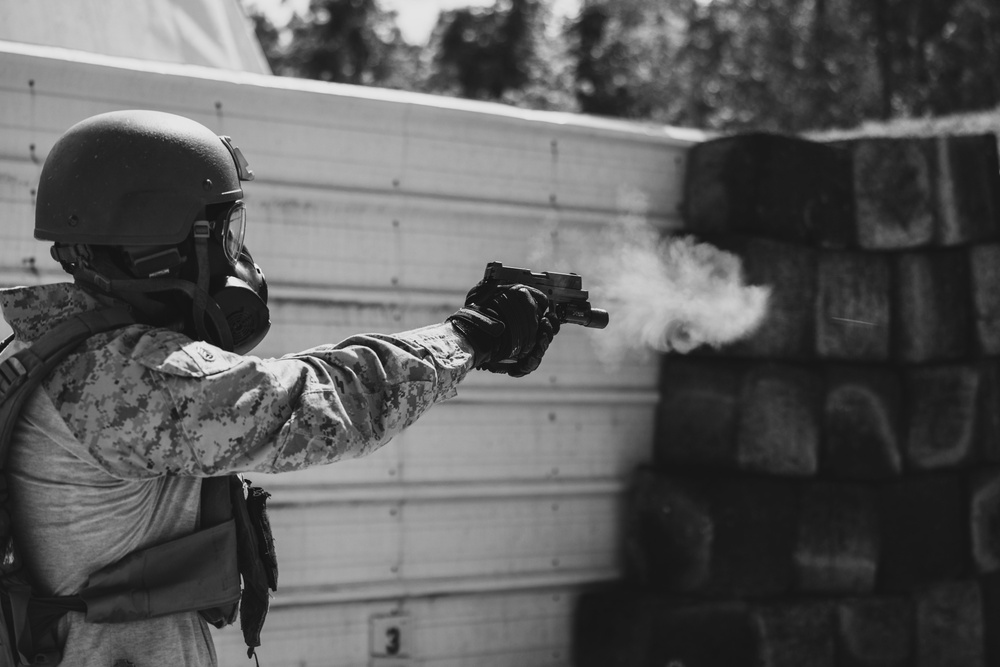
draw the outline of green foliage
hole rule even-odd
[[[393,14],[380,9],[376,0],[313,0],[307,13],[280,30],[255,16],[257,33],[275,73],[492,100],[526,107],[565,110],[721,130],[759,129],[794,132],[812,129],[856,126],[868,119],[942,114],[996,107],[1000,100],[1000,3],[995,0],[582,0],[579,14],[558,26],[546,0],[496,0],[492,7],[462,8],[442,13],[428,46],[409,46],[401,37]]]

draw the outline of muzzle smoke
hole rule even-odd
[[[740,258],[706,243],[699,243],[688,237],[653,238],[651,234],[645,243],[630,241],[620,242],[614,253],[598,263],[593,282],[593,302],[601,304],[613,313],[612,322],[616,325],[618,344],[636,348],[644,347],[657,351],[686,353],[702,345],[717,347],[737,340],[753,332],[762,321],[766,312],[770,290],[766,287],[744,285]]]
[[[601,239],[576,244],[572,239],[560,238],[574,247],[574,261],[561,263],[584,275],[584,289],[589,289],[591,303],[610,312],[611,320],[607,329],[593,333],[592,339],[602,357],[609,361],[619,361],[638,352],[649,351],[686,353],[702,345],[718,347],[750,335],[762,323],[767,311],[770,287],[745,284],[740,257],[686,236],[663,236],[646,221],[644,199],[637,204],[633,202],[613,225],[600,233]],[[548,246],[553,251],[557,233],[551,230]]]

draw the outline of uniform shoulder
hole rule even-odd
[[[241,363],[244,359],[241,355],[229,352],[203,341],[193,340],[184,334],[165,329],[148,329],[131,344],[127,354],[130,358],[150,370],[182,377],[204,377],[226,371]]]

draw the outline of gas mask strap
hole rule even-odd
[[[165,314],[165,305],[137,291],[131,291],[127,294],[120,294],[115,291],[123,281],[129,280],[129,277],[122,278],[112,272],[112,278],[106,275],[108,270],[115,271],[114,267],[108,267],[99,270],[91,264],[92,255],[88,250],[86,254],[73,252],[69,262],[70,274],[85,287],[96,288],[97,291],[107,294],[112,294],[125,301],[136,312],[150,318],[157,319],[162,318]],[[53,256],[58,255],[53,249]]]
[[[204,336],[199,332],[201,339],[214,343],[227,350],[233,350],[233,341],[227,321],[220,307],[204,289],[188,281],[169,278],[139,279],[109,279],[86,266],[77,266],[74,276],[96,287],[103,292],[119,297],[142,310],[141,302],[147,300],[136,296],[151,293],[174,291],[179,291],[187,295],[194,303],[200,300],[204,305],[198,321],[202,322],[201,330],[205,330],[203,319],[207,316],[219,334],[219,340],[215,341],[207,335],[207,329]]]
[[[199,298],[199,291],[206,308],[202,311],[202,318],[207,316],[219,334],[219,341],[207,336],[201,339],[217,345],[226,350],[233,350],[233,343],[227,321],[219,305],[205,292],[198,286],[190,282],[176,279],[134,279],[113,281],[116,291],[159,292],[173,290],[180,291],[188,295],[195,303]]]
[[[218,344],[226,350],[233,350],[233,344],[232,335],[227,321],[216,303],[210,298],[209,291],[210,272],[209,265],[208,241],[210,233],[210,223],[204,219],[194,222],[193,233],[197,263],[197,289],[192,295],[192,313],[198,337],[203,340],[212,341],[205,324],[206,313],[212,310],[217,311],[218,317],[214,311],[210,316],[217,331],[219,339]]]

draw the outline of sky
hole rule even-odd
[[[459,7],[480,6],[492,6],[495,0],[377,0],[382,8],[397,12],[397,23],[405,40],[413,44],[426,44],[440,11]],[[278,25],[283,25],[295,10],[302,11],[309,5],[308,0],[245,0],[245,4],[256,7],[268,15],[272,22]],[[572,15],[578,10],[581,0],[552,0],[553,11],[558,15]]]

